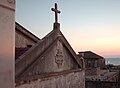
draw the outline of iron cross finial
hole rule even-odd
[[[55,8],[50,9],[55,12],[55,23],[58,23],[58,13],[60,13],[60,12],[57,8],[57,3],[55,3]]]

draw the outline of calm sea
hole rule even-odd
[[[108,64],[120,65],[120,58],[105,58],[105,63]]]

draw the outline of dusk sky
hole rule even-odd
[[[54,12],[50,11],[52,10],[50,9],[54,7],[54,3],[58,3],[58,8],[61,12],[61,14],[59,14],[59,22],[61,26],[61,30],[62,32],[65,36],[70,44],[76,52],[76,53],[80,51],[92,51],[102,56],[107,57],[120,57],[120,0],[17,0],[16,11],[16,21],[22,25],[40,38],[42,38],[53,29],[54,17]]]

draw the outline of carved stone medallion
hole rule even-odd
[[[59,69],[60,67],[61,69],[63,62],[63,55],[61,51],[59,50],[61,49],[57,49],[57,52],[55,56],[55,61]]]

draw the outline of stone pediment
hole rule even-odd
[[[40,39],[39,38],[29,31],[27,31],[29,30],[23,27],[23,26],[16,22],[15,23],[15,32],[19,32],[18,31],[27,37],[35,42],[38,42]]]
[[[80,69],[81,65],[78,60],[78,58],[76,54],[70,45],[67,41],[64,36],[58,28],[57,27],[59,26],[53,25],[55,26],[53,31],[52,31],[47,35],[40,41],[34,46],[29,49],[28,52],[27,52],[16,60],[15,67],[16,65],[16,79],[18,79],[22,77],[24,77],[24,78],[29,76],[38,75],[46,74],[55,72],[59,72],[67,70],[76,69]],[[58,23],[57,25],[59,25]],[[58,29],[55,29],[56,28]]]

